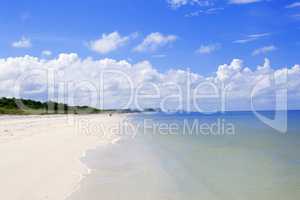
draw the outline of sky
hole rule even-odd
[[[268,66],[270,72],[279,71],[285,69],[297,73],[300,55],[300,1],[294,0],[155,0],[151,1],[139,0],[118,0],[56,1],[38,1],[22,0],[13,2],[4,0],[1,4],[0,23],[0,66],[3,88],[0,92],[1,96],[14,96],[5,86],[33,66],[43,68],[51,63],[56,68],[63,69],[55,65],[62,59],[68,59],[69,67],[75,70],[72,62],[79,62],[84,66],[89,59],[100,66],[89,69],[85,66],[84,70],[97,71],[103,64],[107,67],[113,63],[119,63],[135,67],[144,63],[143,69],[148,67],[152,76],[155,71],[161,85],[164,76],[168,76],[173,71],[189,71],[206,80],[227,79],[238,79],[237,74],[245,80],[252,76],[262,73],[258,66]],[[298,94],[297,83],[293,83],[289,89],[292,108],[297,108]],[[239,101],[238,109],[248,109],[243,106],[242,100],[236,100],[233,104]],[[82,79],[92,79],[90,73]],[[69,76],[70,81],[80,78]],[[110,63],[100,64],[110,58]],[[116,103],[107,107],[119,107]],[[245,74],[249,69],[253,75]],[[269,102],[268,107],[273,103]]]

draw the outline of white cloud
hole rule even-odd
[[[242,39],[233,41],[233,43],[237,43],[242,44],[246,43],[260,39],[264,37],[270,36],[272,34],[270,33],[258,33],[260,34],[255,34],[247,35],[245,39]]]
[[[215,73],[210,76],[205,76],[195,73],[190,73],[186,70],[180,70],[172,69],[163,73],[158,71],[149,61],[144,61],[136,63],[130,63],[124,60],[103,59],[97,60],[90,58],[81,58],[76,54],[72,53],[70,54],[61,54],[56,58],[45,60],[30,56],[4,58],[0,59],[0,96],[16,96],[15,89],[21,86],[23,94],[29,94],[30,98],[43,97],[47,97],[47,70],[51,68],[57,71],[54,85],[55,93],[62,97],[67,94],[71,99],[65,103],[74,104],[85,104],[93,106],[98,106],[99,96],[97,92],[102,91],[101,96],[104,100],[103,104],[105,108],[118,108],[126,105],[131,96],[137,93],[138,88],[143,89],[140,93],[149,95],[153,94],[154,98],[143,99],[140,103],[145,107],[159,107],[162,100],[171,95],[179,95],[183,100],[183,106],[192,101],[186,94],[189,88],[192,95],[197,87],[202,84],[199,90],[204,94],[213,89],[204,87],[213,84],[220,87],[225,86],[226,90],[227,109],[248,109],[252,90],[255,85],[264,77],[269,77],[271,73],[277,78],[282,78],[287,70],[288,74],[288,88],[290,92],[289,100],[299,103],[300,97],[300,65],[296,65],[289,68],[284,68],[276,67],[276,70],[272,68],[270,61],[266,59],[262,66],[249,68],[239,59],[233,59],[232,63],[220,65]],[[170,108],[177,108],[176,99],[165,101]],[[262,96],[265,102],[273,102],[269,95]],[[103,91],[99,89],[101,83],[101,79],[103,82]],[[203,106],[210,106],[210,102],[206,102]],[[68,84],[68,87],[60,87],[62,84]],[[16,84],[19,78],[21,85]],[[268,92],[272,92],[272,88],[268,88]],[[157,91],[153,86],[157,86],[159,93]],[[130,106],[136,106],[133,101]],[[103,72],[107,73],[101,78]],[[52,100],[61,101],[55,98]],[[272,105],[271,103],[262,106]]]
[[[286,8],[293,8],[300,7],[300,2],[294,2],[294,3],[287,5]]]
[[[277,47],[273,45],[268,45],[270,46],[265,46],[254,50],[252,53],[253,56],[261,54],[265,54],[269,52],[271,52],[277,50]]]
[[[213,4],[213,0],[167,0],[167,2],[171,8],[176,9],[183,6],[188,5],[195,5],[204,6],[208,6]]]
[[[201,47],[195,51],[198,53],[203,54],[209,54],[221,48],[221,45],[217,43],[217,44],[201,45]]]
[[[291,15],[291,17],[297,20],[300,20],[300,14],[293,14],[295,15]]]
[[[136,33],[130,36],[122,36],[117,32],[113,32],[109,34],[102,34],[101,38],[100,38],[96,40],[90,41],[88,45],[90,49],[96,52],[103,54],[105,54],[118,49],[119,48],[123,46],[128,42],[131,37],[135,37],[136,35]]]
[[[164,35],[158,32],[154,32],[156,33],[152,33],[147,36],[146,37],[141,44],[140,44],[134,48],[134,51],[141,52],[150,51],[154,51],[161,47],[168,45],[177,40],[177,36],[173,35]]]
[[[195,11],[187,14],[186,13],[185,17],[196,17],[202,15],[207,15],[218,14],[219,12],[220,11],[225,9],[221,7],[217,7],[215,8],[210,8],[202,10]]]
[[[229,3],[232,4],[246,4],[259,2],[264,0],[229,0]]]
[[[28,12],[25,12],[21,13],[20,17],[21,21],[25,22],[26,21],[30,19],[31,18],[31,14]]]
[[[18,41],[16,41],[12,43],[12,47],[17,48],[30,48],[32,45],[31,40],[29,38],[23,37]]]
[[[49,50],[43,50],[41,54],[43,54],[41,55],[47,57],[52,55],[52,52]]]
[[[271,33],[261,33],[257,34],[252,34],[248,35],[248,37],[253,38],[259,38],[271,35]]]
[[[187,4],[189,1],[187,0],[167,0],[167,1],[172,8],[177,8]]]
[[[257,39],[255,38],[247,38],[245,39],[241,39],[233,41],[233,43],[244,44],[249,42],[254,41]]]
[[[155,55],[151,56],[154,58],[164,58],[168,56],[164,54],[157,54]]]

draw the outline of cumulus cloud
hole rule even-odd
[[[138,52],[153,51],[157,50],[158,48],[163,47],[172,43],[177,40],[177,36],[173,35],[163,35],[162,33],[156,32],[154,33],[152,33],[147,36],[145,36],[147,37],[143,40],[144,41],[134,48],[134,51]]]
[[[300,7],[300,2],[295,2],[293,3],[292,3],[286,6],[286,8],[293,8]]]
[[[17,48],[30,48],[32,45],[31,40],[29,38],[23,37],[21,39],[12,43],[12,47]]]
[[[229,3],[232,4],[246,4],[259,2],[264,0],[229,0]]]
[[[216,51],[221,48],[221,45],[217,43],[216,44],[202,45],[201,45],[199,49],[196,50],[196,53],[205,54],[209,54],[215,51]]]
[[[199,107],[203,108],[220,109],[220,99],[224,97],[226,110],[243,109],[249,109],[253,88],[258,84],[266,89],[256,95],[263,99],[262,108],[267,109],[274,103],[272,96],[275,86],[269,87],[263,80],[272,76],[278,80],[284,80],[285,75],[288,75],[289,102],[300,102],[300,65],[296,65],[289,68],[276,67],[276,70],[272,68],[271,63],[267,58],[261,66],[249,68],[241,59],[233,59],[230,63],[220,65],[215,73],[210,76],[205,76],[185,70],[171,69],[165,72],[160,72],[148,61],[142,61],[134,64],[124,60],[81,58],[75,53],[69,54],[61,54],[55,58],[46,60],[31,56],[0,58],[0,96],[21,96],[29,98],[36,98],[49,99],[70,104],[109,108],[119,108],[130,107],[134,108],[145,107],[162,107],[170,109],[191,110],[199,111]],[[218,97],[214,95],[220,91],[224,91]],[[54,91],[52,95],[49,91],[49,88]],[[282,84],[277,87],[282,88]]]
[[[253,56],[261,54],[265,54],[269,52],[271,52],[277,50],[277,47],[273,45],[268,45],[270,46],[265,46],[254,50],[252,53]]]
[[[102,35],[99,39],[91,41],[90,41],[88,45],[90,49],[96,52],[103,54],[105,54],[118,49],[119,48],[125,45],[132,37],[136,37],[136,33],[133,34],[129,36],[122,36],[117,32],[113,32],[109,34],[102,34]]]
[[[183,6],[188,5],[193,5],[208,6],[212,4],[213,4],[213,0],[167,0],[167,2],[171,8],[176,9]]]

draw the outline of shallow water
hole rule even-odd
[[[165,114],[143,115],[132,116],[130,122],[139,127],[136,135],[122,135],[120,141],[114,144],[91,151],[82,160],[93,172],[82,181],[80,189],[73,194],[69,199],[74,200],[93,199],[120,200],[128,199],[171,200],[202,199],[209,200],[218,199],[225,200],[244,199],[273,200],[280,199],[295,200],[300,198],[300,111],[291,111],[288,115],[288,132],[283,134],[263,124],[251,112],[238,112],[223,114],[206,115],[194,114],[177,114],[169,115]],[[234,125],[234,134],[222,131],[211,133],[199,134],[195,128],[193,134],[184,134],[184,122],[192,124],[196,120],[200,120],[202,124],[215,124],[220,120],[225,123],[220,127],[226,127],[229,123]],[[175,133],[154,131],[149,124],[175,124],[179,124],[179,128]],[[272,113],[264,113],[269,117]]]

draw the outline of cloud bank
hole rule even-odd
[[[0,58],[0,96],[13,97],[22,97],[45,100],[53,100],[74,105],[88,105],[103,108],[122,108],[127,107],[136,108],[159,107],[169,110],[214,111],[223,109],[228,110],[246,110],[250,108],[250,103],[253,96],[253,89],[259,86],[260,90],[255,95],[254,102],[256,106],[262,109],[271,109],[274,102],[277,87],[282,88],[282,84],[287,84],[289,93],[288,100],[290,108],[300,108],[299,102],[300,98],[300,65],[295,65],[288,68],[279,68],[273,69],[268,59],[260,66],[253,70],[248,67],[239,59],[233,59],[231,63],[220,65],[215,73],[210,76],[205,76],[185,70],[172,69],[165,72],[160,72],[148,61],[143,61],[136,63],[130,63],[124,60],[81,58],[75,53],[61,54],[56,58],[46,60],[31,56]],[[288,82],[277,85],[278,81],[288,80]],[[272,84],[275,80],[276,84]]]

